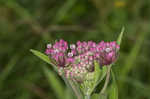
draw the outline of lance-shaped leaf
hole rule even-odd
[[[101,91],[100,93],[105,93],[105,91],[109,82],[110,71],[111,69],[112,64],[110,64],[110,66],[108,67],[110,67],[108,71],[107,70],[107,75],[104,86]],[[124,31],[125,30],[124,27],[123,27],[119,36],[118,35],[117,44],[120,45],[121,43]],[[114,83],[113,85],[114,89],[116,89]],[[113,77],[115,77],[114,74]],[[114,95],[115,97],[115,94]]]
[[[94,76],[95,84],[97,83],[99,79],[102,79],[100,77],[102,73],[102,70],[101,70],[99,65],[98,62],[94,61],[95,68],[94,72]]]
[[[125,28],[123,27],[119,36],[118,35],[117,44],[119,44],[120,46],[122,39]]]
[[[63,94],[64,96],[64,92],[63,89],[65,89],[61,86],[64,86],[60,83],[62,82],[58,80],[58,78],[54,73],[54,72],[43,66],[43,69],[46,76],[50,84],[50,85],[56,94],[56,96],[60,99],[62,99]],[[30,51],[35,55],[44,61],[52,66],[53,66],[53,67],[57,72],[57,69],[55,65],[53,64],[49,58],[49,57],[42,53],[38,51],[31,49]]]
[[[54,64],[52,62],[48,56],[36,50],[31,49],[30,51],[36,56],[43,60],[44,61],[52,66],[53,66],[53,67],[57,72],[57,66]]]
[[[113,81],[111,86],[110,87],[109,92],[108,90],[109,94],[109,99],[118,99],[118,88],[116,82],[115,76],[112,70],[111,69],[112,81]]]

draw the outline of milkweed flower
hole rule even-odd
[[[47,44],[47,47],[45,52],[51,59],[55,61],[55,62],[58,67],[58,71],[62,72],[59,74],[64,74],[65,76],[65,77],[73,79],[79,82],[82,82],[84,79],[87,73],[95,71],[94,70],[94,61],[96,61],[98,62],[100,66],[106,66],[111,64],[115,62],[117,58],[119,49],[121,48],[119,46],[115,41],[111,42],[106,42],[102,41],[98,43],[96,43],[92,41],[84,42],[86,41],[80,42],[82,41],[77,41],[77,43],[68,45],[69,44],[65,41],[61,39],[53,44]],[[62,71],[63,69],[63,73]]]

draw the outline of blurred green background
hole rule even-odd
[[[57,88],[52,87],[57,81],[50,82],[43,72],[42,67],[45,66],[49,67],[50,70],[53,71],[50,65],[47,64],[33,55],[29,50],[32,49],[36,49],[42,52],[44,52],[47,43],[53,42],[57,39],[61,38],[66,40],[72,44],[78,40],[84,41],[91,40],[98,42],[102,40],[109,41],[116,40],[123,26],[125,27],[125,31],[121,47],[120,56],[116,64],[113,68],[115,72],[117,80],[119,91],[119,99],[150,99],[150,0],[0,0],[0,99],[59,99],[58,94],[62,92]],[[63,94],[62,99],[70,99],[67,93],[70,93],[67,89],[62,89],[65,94]],[[66,88],[64,83],[55,72],[56,79],[64,86],[62,88]]]

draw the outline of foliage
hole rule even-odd
[[[108,0],[44,0],[0,0],[0,98],[3,99],[51,99],[56,98],[61,91],[57,94],[53,89],[53,85],[48,84],[50,81],[46,78],[42,68],[40,67],[45,67],[53,71],[51,67],[38,59],[29,52],[29,49],[37,49],[43,52],[47,43],[51,42],[55,42],[56,39],[62,38],[70,42],[75,42],[78,40],[93,40],[97,42],[101,40],[115,40],[120,32],[120,29],[123,25],[125,28],[125,34],[122,43],[121,48],[120,57],[113,69],[116,76],[116,81],[119,86],[119,99],[149,99],[150,97],[149,93],[150,89],[149,83],[150,83],[149,73],[150,67],[150,61],[149,63],[150,55],[149,47],[150,37],[150,19],[150,0],[116,0],[112,1]],[[63,89],[66,99],[72,99],[72,93],[65,95],[68,93],[68,89]],[[64,85],[63,81],[59,77],[55,78],[63,85]],[[97,95],[96,93],[91,97],[94,99]],[[53,72],[56,77],[58,75],[54,72]]]

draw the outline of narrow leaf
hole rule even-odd
[[[109,90],[109,99],[118,99],[118,88],[116,82],[115,76],[113,72],[114,71],[111,71],[112,79],[113,81],[111,86]]]
[[[19,60],[19,56],[13,56],[6,66],[5,67],[5,68],[2,72],[1,70],[0,77],[0,90],[3,86],[4,80],[10,75],[16,65],[17,61]]]
[[[122,39],[125,28],[123,27],[119,36],[117,40],[117,44],[119,44],[120,46]]]
[[[101,69],[98,63],[95,61],[94,63],[95,69],[94,74],[94,78],[92,83],[93,83],[90,91],[90,95],[96,87],[96,85],[97,87],[99,83],[105,78],[107,69],[108,68],[104,67]],[[88,85],[88,87],[89,87],[89,86]]]
[[[95,72],[94,76],[95,76],[96,83],[97,81],[101,75],[101,70],[99,65],[95,60],[94,64],[95,68],[94,74]]]
[[[107,67],[105,66],[103,66],[101,72],[101,76],[97,83],[97,85],[104,79],[107,73]]]
[[[58,67],[53,64],[48,56],[36,50],[31,49],[30,51],[36,56],[38,57],[47,63],[53,66],[53,67],[56,71],[58,69],[55,67]]]

